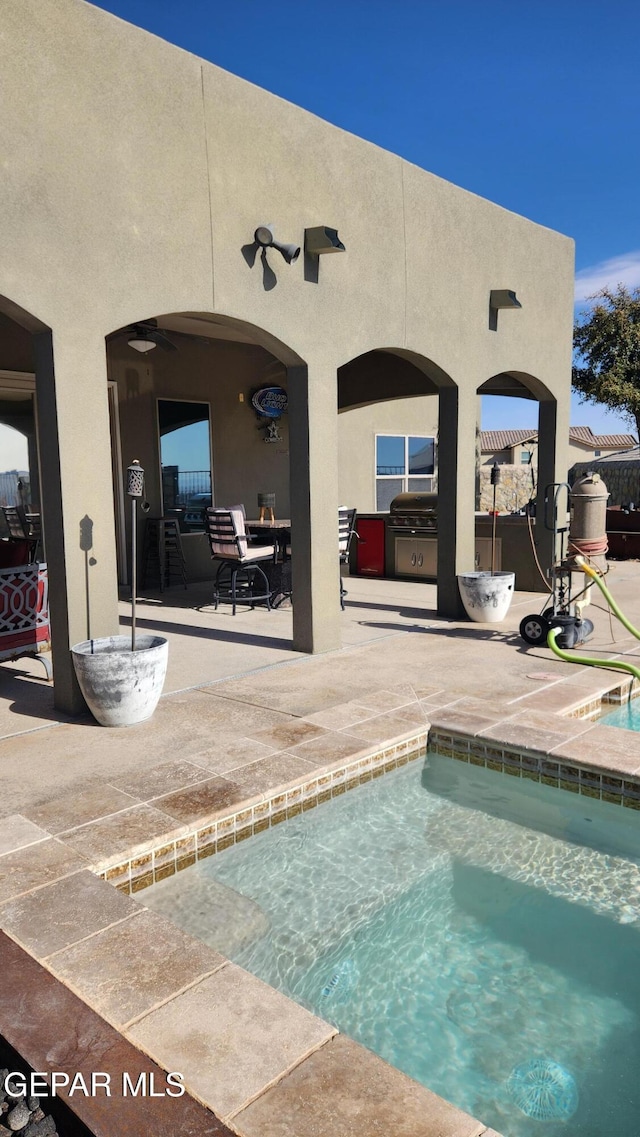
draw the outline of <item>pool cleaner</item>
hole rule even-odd
[[[640,639],[640,631],[634,627],[621,611],[599,573],[592,565],[586,562],[582,556],[575,556],[575,564],[595,583],[603,594],[610,608],[613,613],[623,625],[635,638]]]
[[[608,669],[619,670],[631,675],[640,683],[640,668],[629,663],[618,660],[614,660],[578,655],[562,650],[557,643],[560,633],[560,629],[554,627],[549,630],[547,640],[547,646],[562,660],[580,665],[600,667]]]
[[[587,558],[596,576],[607,571],[606,503],[609,495],[606,487],[597,474],[587,474],[571,487],[566,483],[554,483],[546,487],[544,525],[554,536],[554,547],[559,553],[559,559],[549,571],[551,600],[542,613],[526,616],[520,623],[520,634],[526,643],[532,646],[541,646],[547,643],[550,630],[557,629],[557,646],[563,649],[571,649],[584,643],[594,631],[593,622],[584,616],[584,610],[588,605],[592,579],[585,586],[582,568]],[[576,591],[572,580],[578,571],[580,584]],[[565,501],[561,512],[559,503]]]

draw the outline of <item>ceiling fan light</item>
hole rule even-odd
[[[143,336],[135,335],[128,339],[128,345],[137,351],[144,354],[150,351],[157,346],[155,341]]]

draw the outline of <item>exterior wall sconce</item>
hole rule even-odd
[[[520,309],[522,306],[518,300],[515,291],[507,289],[490,290],[489,321],[489,326],[490,330],[497,330],[498,311],[501,309]]]
[[[272,224],[258,226],[255,231],[254,236],[255,243],[264,250],[271,248],[275,248],[281,253],[287,264],[293,263],[298,259],[301,249],[298,245],[278,242],[275,238]]]
[[[339,238],[337,230],[326,226],[318,226],[305,229],[305,280],[317,284],[319,276],[319,257],[325,254],[345,251],[345,246]]]
[[[339,238],[337,230],[324,226],[319,226],[305,229],[305,253],[311,255],[318,256],[324,254],[345,251],[345,247]]]

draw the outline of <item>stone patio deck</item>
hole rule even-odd
[[[541,609],[543,596],[517,594],[508,619],[497,628],[440,620],[434,612],[433,585],[351,579],[341,652],[310,658],[289,649],[291,613],[195,610],[207,596],[198,589],[166,593],[162,606],[150,600],[139,624],[168,634],[171,664],[164,696],[152,720],[135,728],[105,730],[88,719],[71,722],[53,711],[51,693],[34,660],[0,667],[0,812],[0,1031],[37,1068],[80,1068],[127,1068],[183,1071],[189,1097],[157,1099],[154,1109],[170,1133],[239,1133],[252,1137],[323,1137],[393,1133],[395,1137],[491,1137],[492,1131],[402,1075],[316,1017],[144,907],[143,886],[373,776],[425,745],[430,730],[449,751],[489,765],[498,755],[507,772],[561,784],[562,771],[575,791],[640,806],[640,735],[590,723],[571,714],[622,683],[620,674],[563,663],[544,648],[526,648],[516,633],[521,616]],[[135,1132],[148,1098],[84,1104],[86,1122],[99,1134]],[[592,606],[597,631],[585,653],[640,662],[640,644],[604,614]],[[640,621],[640,565],[627,561],[613,566],[609,584],[627,617]],[[77,1059],[61,1025],[80,1013],[92,1016]],[[58,1043],[45,1046],[52,1028]]]

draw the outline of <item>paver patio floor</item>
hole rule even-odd
[[[228,1133],[218,1116],[247,1137],[259,1132],[279,1137],[373,1137],[384,1129],[419,1137],[497,1137],[493,1131],[409,1079],[172,924],[144,908],[144,887],[230,843],[306,808],[308,792],[320,802],[341,791],[354,772],[363,781],[382,773],[381,759],[399,763],[425,743],[430,724],[439,736],[467,736],[476,748],[521,747],[523,777],[542,760],[558,785],[558,762],[579,763],[580,791],[621,801],[622,786],[640,799],[640,736],[566,715],[620,683],[620,673],[562,662],[544,648],[525,647],[517,631],[522,616],[543,610],[544,595],[516,593],[508,618],[497,627],[438,618],[435,585],[351,578],[340,651],[309,657],[291,651],[291,611],[212,611],[205,586],[172,591],[141,604],[139,626],[167,636],[170,662],[164,695],[151,721],[132,728],[104,729],[89,717],[73,720],[57,713],[40,664],[30,660],[0,666],[0,938],[0,1026],[9,1023],[14,1044],[33,1064],[47,1049],[47,1023],[88,1014],[88,1031],[113,1053],[114,1071],[141,1049],[158,1071],[183,1067],[189,1096],[171,1131]],[[597,626],[584,654],[640,663],[640,642],[607,616],[598,593],[588,613]],[[608,584],[630,621],[640,623],[640,564],[613,564]],[[101,1135],[118,1132],[124,1114],[103,1105],[87,1119]],[[15,987],[23,974],[38,998],[30,1011],[26,996],[16,1017]],[[37,1029],[34,1025],[43,991],[49,1008]],[[122,629],[128,628],[129,605],[122,604]]]
[[[188,591],[172,589],[139,603],[139,627],[165,635],[169,641],[169,667],[164,695],[152,720],[133,728],[102,729],[89,717],[71,721],[53,709],[53,692],[38,661],[28,659],[0,665],[0,812],[5,815],[114,782],[126,793],[131,781],[179,759],[200,767],[215,746],[219,772],[253,762],[281,748],[276,733],[304,717],[324,728],[347,729],[352,736],[374,739],[375,729],[394,725],[369,714],[371,694],[408,685],[437,708],[471,697],[477,714],[522,699],[521,709],[553,713],[611,686],[612,672],[576,666],[556,659],[546,647],[527,647],[517,633],[523,615],[542,610],[543,594],[516,593],[508,618],[496,627],[447,620],[437,617],[435,584],[352,578],[343,619],[343,650],[309,658],[290,649],[292,610],[241,610],[234,619],[223,605],[216,614],[208,603],[209,585],[191,585]],[[623,654],[640,665],[640,644],[602,609],[600,593],[587,613],[596,622],[595,634],[583,650],[591,656],[614,657]],[[614,562],[607,582],[630,621],[640,623],[640,564],[636,562]],[[376,714],[392,714],[397,707],[380,705],[377,693],[373,703]],[[129,627],[129,604],[121,603],[122,631]],[[199,780],[198,770],[190,769],[191,780]],[[340,723],[331,713],[340,706]]]

